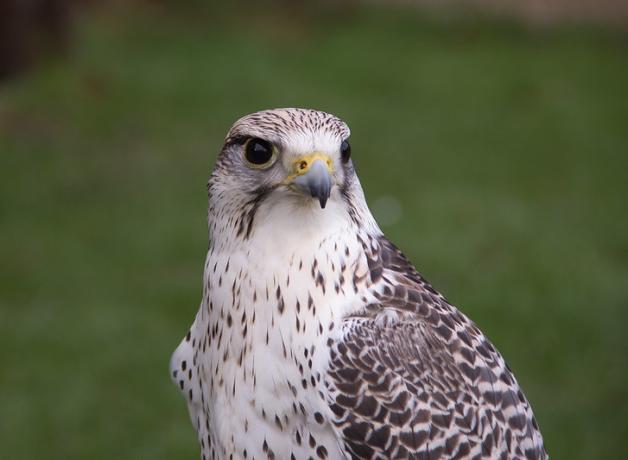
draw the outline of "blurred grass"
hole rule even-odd
[[[203,259],[207,244],[205,182],[226,130],[238,116],[266,107],[308,106],[338,114],[351,125],[354,156],[369,201],[397,199],[402,212],[398,222],[383,228],[440,290],[477,322],[507,358],[532,403],[553,459],[614,459],[628,447],[628,342],[625,331],[628,321],[628,129],[628,60],[625,40],[590,30],[526,31],[501,24],[429,20],[412,13],[371,10],[315,16],[178,14],[156,9],[140,12],[90,15],[80,22],[77,48],[69,61],[51,63],[38,73],[0,88],[0,349],[4,350],[0,382],[0,445],[7,458],[196,458],[198,449],[184,402],[166,374],[169,357],[195,315],[200,296]]]

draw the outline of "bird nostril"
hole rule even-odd
[[[302,171],[303,170],[307,167],[307,161],[301,161],[299,165],[299,167]]]

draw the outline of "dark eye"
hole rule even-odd
[[[351,147],[348,141],[344,140],[345,141],[342,141],[340,149],[341,157],[343,163],[347,163],[349,161],[351,154]]]
[[[269,166],[275,156],[273,145],[269,142],[265,140],[257,138],[251,138],[246,142],[244,155],[249,164],[255,167],[260,167]]]

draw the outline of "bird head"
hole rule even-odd
[[[350,130],[344,122],[335,116],[321,111],[289,108],[260,111],[241,118],[229,130],[208,184],[209,196],[209,223],[213,241],[222,240],[221,245],[244,240],[255,234],[266,240],[280,241],[284,238],[295,238],[303,245],[309,237],[320,239],[332,233],[357,227],[377,232],[378,228],[367,207],[361,187],[353,166],[349,141]]]
[[[298,201],[302,206],[310,206],[314,203],[323,210],[330,200],[338,199],[342,190],[347,188],[355,173],[351,161],[351,148],[348,140],[350,132],[346,124],[335,116],[319,111],[300,109],[277,109],[253,113],[238,120],[229,131],[210,181],[210,189],[221,189],[223,194],[229,194],[233,200],[241,200],[243,204],[271,194]]]

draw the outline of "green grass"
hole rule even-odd
[[[168,358],[193,319],[199,301],[204,253],[207,247],[205,183],[226,130],[238,116],[266,107],[309,106],[338,114],[351,124],[354,157],[368,200],[398,200],[401,217],[383,230],[406,252],[430,281],[482,327],[511,364],[531,401],[553,459],[614,459],[628,448],[628,341],[625,330],[628,320],[628,128],[628,62],[624,40],[593,31],[568,30],[528,32],[500,24],[429,20],[404,12],[371,11],[300,17],[244,15],[173,14],[156,11],[142,14],[87,16],[77,32],[77,47],[67,59],[54,62],[27,77],[0,86],[0,286],[0,445],[6,458],[196,458],[198,450],[184,402],[167,376]]]

